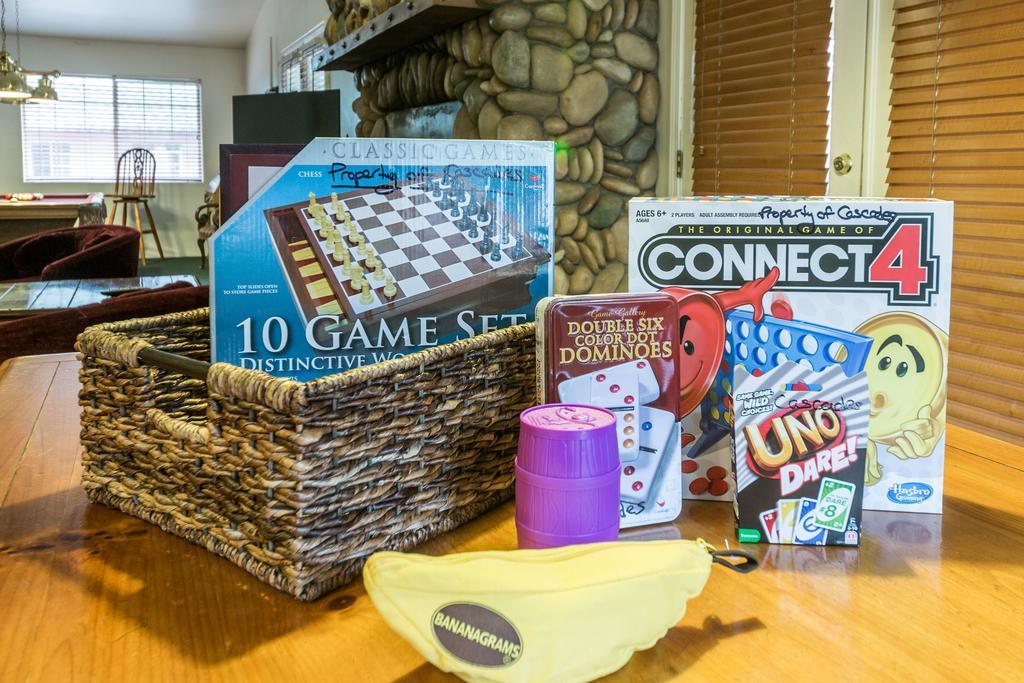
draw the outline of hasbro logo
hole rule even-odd
[[[908,482],[906,483],[897,483],[890,487],[887,493],[887,498],[894,503],[907,505],[920,503],[928,499],[933,494],[933,489],[930,485],[919,482]]]

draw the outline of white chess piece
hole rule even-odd
[[[369,284],[366,280],[363,279],[361,289],[360,302],[365,305],[371,304],[373,301],[373,296]]]
[[[397,293],[397,289],[395,285],[393,276],[390,273],[386,275],[386,282],[383,291],[384,296],[389,299],[395,297]]]

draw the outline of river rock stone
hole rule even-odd
[[[624,178],[628,178],[632,176],[634,172],[632,168],[627,165],[616,162],[605,162],[605,172]]]
[[[611,43],[614,33],[610,30],[604,30],[598,35],[597,42],[602,43]]]
[[[569,261],[563,261],[562,266],[566,273],[571,276],[572,273],[575,272],[577,265]]]
[[[636,21],[639,9],[639,0],[628,0],[626,5],[623,22],[623,28],[630,31],[634,26]]]
[[[497,136],[497,130],[498,124],[504,116],[503,110],[492,100],[488,100],[481,108],[478,117],[478,129],[482,139],[495,139]]]
[[[629,91],[632,93],[637,94],[641,88],[644,80],[644,72],[637,70],[627,86]]]
[[[580,179],[580,159],[579,155],[575,149],[567,150],[569,161],[569,165],[568,176],[570,180],[577,181]]]
[[[529,27],[526,32],[527,37],[532,40],[542,41],[556,45],[563,48],[569,48],[576,40],[563,28],[555,26],[544,26],[538,25]]]
[[[576,208],[569,206],[563,206],[558,209],[556,213],[556,235],[560,236],[571,235],[575,230],[579,221],[579,214]]]
[[[567,182],[556,182],[555,193],[555,201],[556,205],[563,205],[577,202],[583,195],[585,191],[585,187],[581,183]]]
[[[581,217],[576,229],[573,233],[573,239],[579,242],[583,241],[587,233],[588,229],[588,220]]]
[[[580,173],[579,175],[582,180],[589,181],[593,173],[593,159],[588,147],[582,147],[575,150],[579,160]]]
[[[568,151],[564,149],[559,149],[555,152],[554,159],[555,177],[559,180],[564,179],[568,174]]]
[[[652,70],[657,66],[658,56],[657,47],[651,42],[638,35],[626,31],[615,35],[613,42],[619,58],[632,66],[648,71]]]
[[[644,159],[655,142],[656,132],[654,128],[649,126],[645,126],[640,128],[632,138],[624,145],[622,150],[624,159],[626,161],[636,162]]]
[[[572,125],[579,126],[588,123],[605,105],[609,101],[608,84],[604,76],[595,71],[575,76],[569,85],[560,96],[560,112],[565,120]]]
[[[503,33],[495,43],[492,54],[493,67],[498,77],[507,84],[514,87],[527,88],[530,84],[530,46],[523,34],[510,30]]]
[[[591,53],[590,50],[590,46],[585,42],[581,41],[576,43],[567,50],[566,53],[572,60],[578,64],[581,64],[588,59]]]
[[[554,269],[554,290],[556,294],[568,294],[569,290],[569,280],[568,276],[560,265],[556,265]]]
[[[581,266],[576,269],[574,273],[570,276],[569,285],[569,294],[583,294],[589,292],[594,280],[594,275],[588,268]]]
[[[620,84],[625,85],[630,81],[632,74],[632,69],[626,64],[620,61],[614,59],[598,58],[593,61],[593,67],[610,79]],[[591,53],[594,54],[594,50],[600,46],[595,46]]]
[[[590,187],[578,203],[577,208],[579,214],[584,215],[588,214],[593,209],[601,195],[601,190],[597,185]]]
[[[567,147],[575,147],[589,143],[593,136],[594,130],[592,127],[582,127],[578,128],[574,128],[558,138],[558,144]]]
[[[543,132],[539,123],[535,117],[525,115],[515,114],[504,117],[498,125],[497,130],[497,135],[498,139],[507,140],[539,140],[543,139]]]
[[[546,117],[543,123],[543,127],[544,131],[552,135],[557,135],[565,132],[568,128],[567,122],[563,119],[557,116]]]
[[[467,107],[464,104],[458,111],[453,125],[452,134],[455,139],[478,139],[480,136],[479,131],[473,117],[469,112]]]
[[[605,156],[606,160],[619,161],[623,160],[623,156],[620,151],[614,148],[605,148]]]
[[[481,89],[480,82],[473,80],[464,91],[461,98],[467,107],[471,115],[475,117],[478,116],[480,111],[489,98]]]
[[[588,43],[595,43],[602,28],[602,20],[600,14],[594,13],[589,18],[585,34],[585,38]]]
[[[482,45],[482,39],[477,22],[471,21],[463,24],[462,37],[462,50],[463,58],[472,68],[481,66],[480,53]]]
[[[532,15],[529,9],[520,5],[505,5],[497,8],[491,12],[489,19],[490,27],[496,31],[501,32],[512,30],[517,31],[523,28],[530,22]]]
[[[598,230],[589,230],[584,241],[594,255],[600,268],[604,268],[607,263],[607,259],[604,250],[604,246]]]
[[[566,12],[566,28],[571,35],[578,40],[583,38],[586,32],[587,18],[587,12],[581,0],[569,0]]]
[[[635,184],[621,178],[610,176],[605,176],[601,181],[601,186],[607,189],[620,194],[628,196],[638,196],[641,190]]]
[[[603,174],[604,162],[604,150],[603,145],[599,139],[596,137],[591,140],[590,149],[594,162],[594,172],[591,179],[592,182],[597,182]]]
[[[590,49],[590,55],[596,58],[614,58],[616,55],[614,47],[611,44],[605,43],[594,44]]]
[[[619,29],[623,22],[625,11],[625,0],[611,0],[611,16],[608,25],[611,30],[616,31]]]
[[[558,98],[554,95],[530,91],[516,90],[510,90],[497,95],[497,102],[505,110],[518,113],[531,114],[537,116],[546,116],[555,112],[558,105]]]
[[[595,228],[606,228],[610,226],[620,217],[624,203],[623,197],[609,192],[603,192],[593,209],[588,215],[589,224]]]
[[[657,0],[641,0],[640,6],[635,25],[636,30],[652,40],[656,38],[658,34],[659,14]]]
[[[615,253],[617,259],[624,262],[628,262],[629,248],[629,239],[628,218],[623,217],[614,222],[610,230],[615,244]]]
[[[620,145],[630,138],[636,130],[638,123],[638,107],[636,98],[625,90],[616,90],[608,100],[607,105],[597,117],[594,126],[596,134],[605,145]]]
[[[658,174],[657,157],[657,150],[651,149],[647,156],[638,166],[634,179],[641,190],[647,190],[651,188],[656,184]]]
[[[546,4],[538,6],[533,12],[534,16],[537,20],[558,24],[566,23],[567,17],[567,10],[564,6],[554,2],[551,2]]]
[[[559,243],[560,248],[564,249],[566,256],[564,257],[573,263],[579,263],[582,258],[578,243],[570,237],[564,237]]]
[[[593,12],[598,12],[604,9],[604,8],[608,3],[609,0],[583,0],[584,4]]]
[[[643,82],[638,93],[639,115],[642,122],[649,124],[653,124],[657,117],[660,99],[660,89],[658,80],[651,72],[644,76]]]
[[[590,292],[595,293],[609,293],[617,291],[618,287],[624,276],[626,271],[625,265],[617,261],[613,261],[608,263],[606,267],[601,270],[593,280]]]
[[[593,70],[592,65],[587,63],[577,65],[574,69],[574,73],[575,75],[586,73]]]
[[[610,228],[599,232],[604,248],[604,252],[607,259],[611,261],[616,259],[615,245],[613,236]]]
[[[533,88],[547,92],[560,93],[568,86],[573,77],[573,61],[564,51],[547,45],[535,44],[532,48],[531,68]]]
[[[579,245],[583,262],[590,271],[596,273],[600,271],[601,266],[593,251],[588,244],[584,243]]]

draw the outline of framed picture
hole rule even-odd
[[[305,146],[300,144],[221,144],[220,150],[221,198],[221,222],[225,222],[252,197],[283,167]]]

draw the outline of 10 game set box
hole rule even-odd
[[[211,238],[211,324],[213,359],[303,381],[396,357],[491,330],[533,320],[535,305],[552,290],[553,190],[553,145],[546,142],[322,138],[314,139]]]
[[[846,543],[857,508],[941,513],[953,222],[953,203],[935,200],[798,197],[729,196],[661,199],[635,198],[630,203],[630,290],[636,292],[669,292],[678,299],[682,346],[689,349],[681,369],[683,496],[704,499],[738,499],[739,528],[756,529],[765,541],[778,537],[755,517],[770,510],[768,499],[746,500],[745,487],[770,479],[777,502],[775,515],[787,514],[785,533],[798,534],[801,515],[810,520],[803,542]],[[710,491],[708,470],[734,465],[735,477],[727,491]],[[785,478],[799,473],[816,488],[784,491]],[[822,495],[840,516],[823,526]]]

